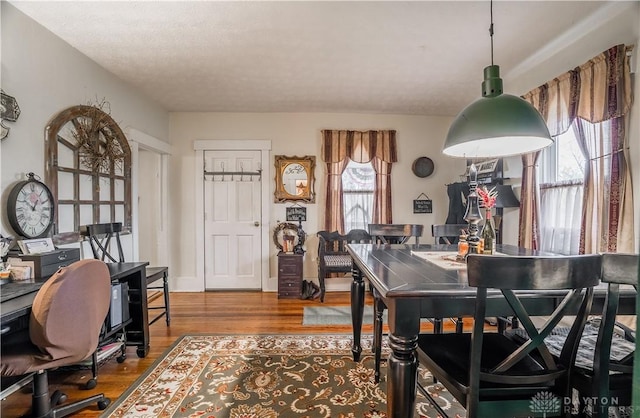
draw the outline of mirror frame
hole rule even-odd
[[[289,201],[300,201],[310,203],[315,203],[315,178],[314,174],[315,170],[315,156],[306,156],[302,157],[294,156],[275,155],[275,193],[274,191],[275,202],[278,203]],[[307,176],[307,186],[305,191],[299,195],[294,195],[290,193],[285,189],[283,181],[283,175],[286,167],[291,164],[299,164],[305,169]]]

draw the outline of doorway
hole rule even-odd
[[[196,223],[197,239],[196,252],[197,274],[204,290],[243,289],[264,289],[269,275],[268,251],[269,187],[269,163],[271,142],[260,140],[202,140],[195,141],[197,186],[196,201]]]

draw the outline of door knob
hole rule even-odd
[[[255,221],[254,224],[254,226],[259,227],[260,225],[259,221]]]

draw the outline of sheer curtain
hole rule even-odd
[[[349,160],[362,163],[371,162],[376,174],[376,178],[373,199],[373,208],[372,223],[392,223],[391,190],[391,182],[390,178],[392,164],[397,161],[396,130],[370,131],[323,130],[321,156],[327,167],[326,196],[324,214],[325,218],[324,225],[325,230],[332,231],[336,230],[340,233],[345,233],[344,216],[344,201],[342,183],[342,174],[347,165]]]
[[[582,207],[583,191],[583,185],[580,183],[557,186],[543,187],[540,191],[540,212],[546,214],[540,225],[540,234],[541,238],[540,247],[541,251],[549,251],[554,253],[567,255],[578,254],[580,246],[581,227],[581,210],[575,210]]]

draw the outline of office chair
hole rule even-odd
[[[66,395],[57,390],[49,395],[47,370],[77,363],[91,356],[97,348],[101,329],[109,310],[111,285],[110,274],[104,262],[88,259],[78,261],[67,267],[60,268],[53,276],[46,281],[36,295],[32,307],[29,326],[30,342],[13,344],[3,348],[0,370],[2,376],[16,376],[33,373],[32,417],[63,417],[87,407],[95,402],[100,410],[105,409],[111,401],[102,394],[95,395],[69,404],[57,406],[68,399]]]
[[[125,258],[123,249],[120,238],[120,234],[122,231],[122,223],[117,222],[115,223],[89,224],[81,226],[80,231],[81,235],[88,239],[94,258],[107,262],[125,262]],[[165,266],[153,267],[146,266],[146,285],[147,290],[158,290],[163,291],[164,305],[160,306],[149,306],[147,310],[161,310],[161,312],[149,321],[149,325],[153,324],[163,316],[165,317],[166,325],[170,326],[170,308],[168,278],[168,267]],[[150,285],[158,280],[162,280],[161,284],[157,286]]]

